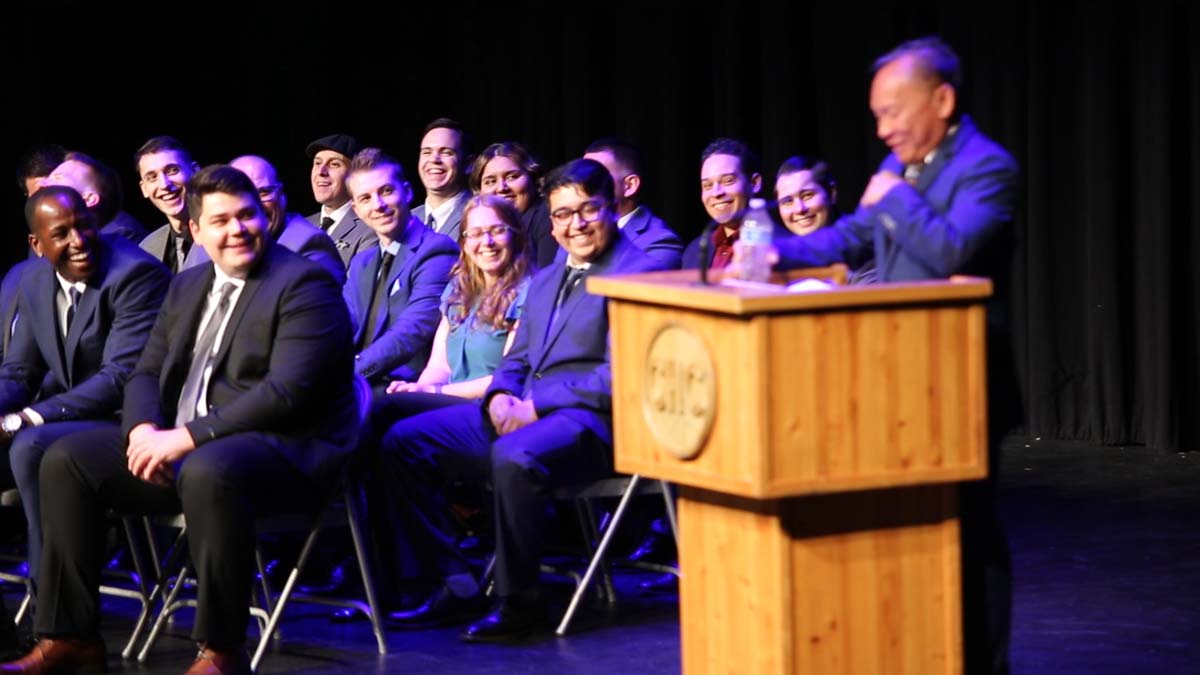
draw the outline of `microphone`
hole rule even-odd
[[[708,278],[708,270],[710,266],[713,253],[712,249],[712,236],[715,231],[716,227],[720,225],[717,221],[712,220],[705,226],[700,235],[699,252],[699,280],[702,285],[712,285]]]

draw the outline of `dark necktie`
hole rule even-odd
[[[72,286],[69,291],[69,305],[67,309],[63,333],[64,335],[68,334],[76,312],[76,308],[81,298],[82,294],[76,287]]]
[[[432,210],[430,210],[427,214],[425,225],[432,230],[437,231],[437,224],[436,220],[433,215]]]
[[[559,290],[553,310],[549,326],[553,327],[560,313],[561,309],[575,288],[586,273],[588,269],[580,268],[568,267],[567,275],[562,285]]]
[[[391,252],[383,251],[379,272],[375,281],[371,302],[360,340],[359,352],[370,344],[374,337],[376,324],[379,314],[386,302],[387,294],[387,284],[394,256]]]
[[[175,256],[174,265],[174,272],[177,273],[183,269],[184,262],[186,257],[185,247],[185,241],[182,235],[177,235],[174,239]]]
[[[193,353],[192,362],[180,395],[176,419],[176,427],[180,427],[195,419],[205,371],[213,359],[214,343],[229,308],[229,299],[236,286],[230,282],[225,282],[220,289],[220,295],[215,309],[204,330],[197,340]]]
[[[320,220],[321,229],[325,231],[332,236],[332,228],[335,223],[332,217],[326,216]]]

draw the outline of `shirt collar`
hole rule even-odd
[[[328,217],[333,219],[334,223],[340,222],[341,220],[352,207],[352,202],[348,201],[346,203],[336,209],[329,211],[323,204],[321,207],[321,217],[323,218]]]
[[[949,127],[945,136],[941,142],[923,158],[923,165],[929,165],[935,160],[939,152],[952,141],[959,128],[959,124],[954,124]]]
[[[641,207],[642,206],[638,205],[632,210],[628,213],[620,217],[617,222],[618,229],[623,229],[632,217],[640,211]]]
[[[438,227],[439,227],[447,222],[452,212],[461,201],[467,197],[468,191],[463,191],[443,203],[435,209],[431,209],[428,198],[424,204],[426,211],[426,223],[430,214],[432,215]]]
[[[86,282],[70,282],[60,275],[56,269],[55,274],[56,278],[64,294],[69,298],[70,296],[70,290],[73,288],[82,294],[87,288]]]
[[[245,279],[241,279],[230,276],[222,271],[220,267],[213,263],[215,278],[211,293],[218,293],[225,283],[232,283],[236,289],[241,289],[246,283]]]
[[[382,256],[384,252],[392,254],[393,257],[398,256],[401,249],[401,245],[399,241],[393,240],[385,247],[380,247],[381,249],[380,255]]]

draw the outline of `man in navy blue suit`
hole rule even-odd
[[[357,403],[353,381],[350,319],[335,282],[322,267],[270,241],[267,218],[254,186],[242,172],[227,166],[210,166],[193,175],[186,185],[190,232],[212,261],[177,274],[136,366],[126,383],[121,426],[81,432],[61,439],[48,450],[42,463],[41,482],[54,485],[54,499],[43,500],[45,533],[35,631],[40,639],[34,649],[19,661],[0,665],[3,672],[69,672],[104,669],[106,648],[100,638],[98,588],[104,560],[104,540],[98,533],[108,508],[127,513],[185,513],[189,548],[198,575],[198,606],[192,635],[203,647],[189,673],[249,673],[244,646],[254,567],[255,518],[278,510],[309,508],[326,492],[354,440]]]
[[[988,307],[989,455],[994,476],[1000,440],[1021,418],[1007,326],[1007,301],[1014,240],[1013,221],[1017,205],[1018,166],[1009,153],[979,132],[970,118],[960,113],[957,97],[961,79],[958,58],[950,47],[933,37],[904,43],[876,61],[869,103],[877,122],[877,134],[892,151],[865,188],[857,209],[831,226],[808,235],[777,241],[781,267],[818,266],[873,255],[881,282],[945,278],[956,273],[992,277],[995,293]],[[968,672],[1007,672],[1011,581],[1007,548],[992,509],[992,481],[966,485],[962,491],[965,654]]]
[[[405,548],[417,553],[427,574],[440,576],[445,582],[419,609],[392,616],[397,622],[423,626],[451,621],[469,607],[477,585],[454,543],[457,531],[443,492],[448,483],[492,484],[494,496],[496,605],[488,615],[468,627],[461,637],[468,642],[501,642],[530,634],[540,620],[539,570],[547,495],[558,485],[604,477],[612,472],[611,370],[605,298],[586,292],[586,276],[659,270],[663,265],[643,252],[617,229],[612,177],[601,164],[581,158],[554,170],[545,181],[555,240],[567,254],[534,276],[513,346],[499,366],[482,403],[457,406],[420,415],[393,425],[382,442],[381,465],[388,478],[397,481],[396,498],[404,500],[409,516],[402,525]]]
[[[682,240],[641,201],[644,168],[641,153],[630,143],[614,138],[605,138],[592,142],[585,151],[584,158],[591,159],[605,166],[614,180],[618,227],[640,248],[652,257],[660,260],[667,269],[679,269],[683,248]]]
[[[440,318],[439,299],[448,282],[450,270],[458,258],[458,245],[447,236],[435,233],[410,214],[409,205],[413,193],[398,161],[376,148],[365,148],[353,158],[346,178],[355,214],[377,235],[379,245],[362,251],[351,260],[344,296],[356,325],[357,369],[379,393],[390,380],[415,381],[424,368]]]
[[[9,459],[27,516],[29,533],[29,567],[36,574],[41,551],[41,532],[38,472],[44,452],[57,439],[78,431],[117,424],[125,384],[147,340],[162,303],[170,279],[166,268],[128,241],[116,235],[99,235],[95,217],[81,195],[72,188],[45,186],[29,199],[26,208],[30,245],[41,259],[31,262],[18,291],[18,318],[0,373],[0,429],[10,442]]]

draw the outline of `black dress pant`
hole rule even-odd
[[[455,544],[458,532],[444,492],[451,483],[492,484],[496,547],[495,581],[499,597],[534,595],[538,592],[539,564],[543,549],[546,507],[551,491],[558,486],[606,477],[613,473],[611,445],[561,410],[506,435],[497,436],[478,402],[435,410],[397,422],[386,434],[380,448],[380,478],[391,483],[402,520],[399,529],[402,547],[418,565],[446,576],[470,570]]]
[[[244,644],[254,569],[255,517],[276,513],[318,508],[321,487],[298,470],[281,451],[283,440],[269,433],[241,433],[205,443],[184,457],[172,486],[159,486],[141,480],[127,470],[124,439],[117,427],[72,434],[51,445],[42,462],[40,474],[44,546],[41,564],[39,602],[35,626],[37,635],[81,638],[99,635],[99,585],[105,550],[105,514],[110,508],[125,514],[173,514],[182,511],[186,517],[188,543],[198,579],[198,607],[193,634],[194,639],[225,650]]]

